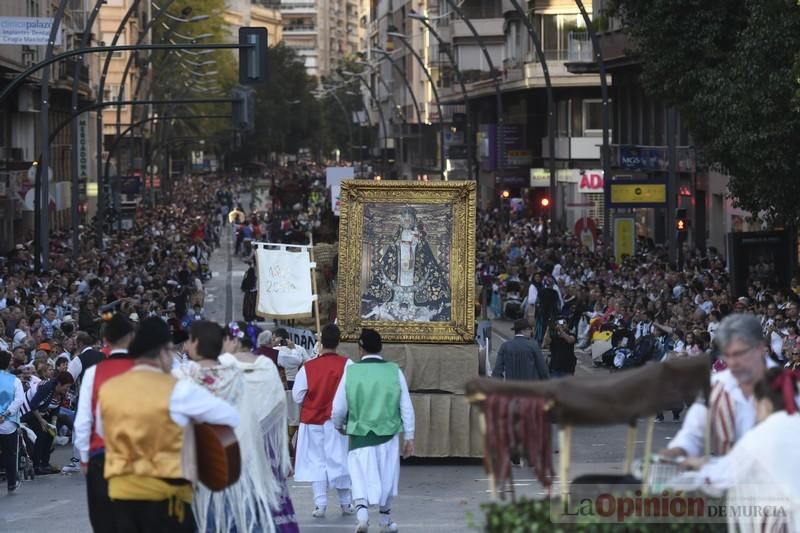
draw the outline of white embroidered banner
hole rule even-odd
[[[300,247],[257,243],[255,252],[258,283],[257,314],[262,317],[275,318],[300,318],[312,316],[312,305],[315,298],[312,291],[311,272],[312,266],[308,247]]]

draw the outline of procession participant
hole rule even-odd
[[[709,401],[711,411],[703,402],[697,401],[688,410],[681,429],[665,450],[659,452],[666,457],[679,457],[683,456],[698,457],[704,453],[706,418],[711,416],[712,450],[717,455],[724,454],[756,424],[756,406],[753,396],[753,387],[763,377],[767,368],[775,365],[769,357],[760,321],[754,315],[734,314],[726,317],[721,323],[716,333],[715,338],[727,366],[726,370],[712,374],[712,386]]]
[[[87,369],[95,365],[104,359],[105,355],[101,351],[94,349],[94,340],[90,334],[84,331],[80,331],[77,335],[75,339],[77,354],[70,362],[68,370],[76,382],[83,376]]]
[[[227,337],[222,327],[213,322],[201,321],[192,325],[186,347],[190,362],[172,373],[177,377],[194,381],[235,406],[240,413],[241,422],[236,431],[243,461],[248,465],[237,482],[223,491],[214,493],[201,486],[196,486],[194,511],[200,532],[233,531],[244,533],[276,530],[281,533],[296,533],[298,529],[286,481],[290,466],[286,433],[285,394],[274,364],[268,358],[254,355],[241,342],[241,338],[229,331]]]
[[[381,533],[390,533],[398,531],[398,525],[390,519],[391,504],[398,491],[400,462],[399,432],[404,432],[403,458],[407,458],[414,453],[414,441],[415,417],[405,377],[396,363],[386,361],[379,355],[382,349],[381,337],[375,330],[364,328],[358,341],[361,361],[346,368],[335,394],[332,410],[332,420],[335,427],[350,437],[348,464],[352,485],[352,494],[357,512],[357,521],[356,533],[367,533],[369,524],[368,505],[379,505]]]
[[[111,502],[108,496],[108,485],[104,476],[105,450],[103,440],[95,431],[95,419],[94,414],[97,408],[98,392],[103,384],[110,379],[132,368],[134,363],[128,352],[134,333],[133,325],[123,314],[117,313],[105,325],[103,335],[111,350],[108,358],[86,370],[80,387],[78,407],[74,425],[74,444],[80,457],[81,465],[86,475],[87,499],[90,522],[95,533],[115,531]]]
[[[192,482],[196,476],[195,465],[190,462],[192,441],[185,440],[184,427],[193,422],[238,426],[239,416],[234,407],[189,380],[177,380],[169,374],[173,362],[169,329],[166,323],[155,316],[143,321],[130,346],[129,352],[136,362],[131,369],[107,381],[99,391],[95,425],[96,432],[105,442],[105,474],[117,531],[125,533],[180,532],[195,532],[195,523],[191,510],[185,508],[192,503]]]
[[[8,492],[11,493],[18,489],[21,483],[18,479],[17,463],[18,445],[18,430],[20,423],[19,411],[24,401],[24,391],[21,381],[8,371],[12,357],[10,351],[0,351],[0,451],[3,455]]]
[[[274,333],[271,340],[273,347],[277,349],[278,353],[277,359],[278,365],[284,369],[286,377],[288,390],[292,389],[296,375],[302,365],[313,357],[304,347],[296,345],[291,339],[287,330],[283,328],[277,328]]]
[[[343,516],[355,513],[351,501],[350,480],[347,468],[348,444],[347,437],[337,431],[330,419],[334,396],[346,367],[352,364],[349,358],[335,353],[341,338],[340,328],[330,323],[321,330],[322,355],[308,362],[298,371],[292,391],[294,401],[301,405],[295,467],[295,481],[312,482],[315,507],[312,516],[316,518],[324,518],[327,508],[327,491],[329,486],[337,490]]]
[[[689,458],[683,463],[683,467],[696,468],[697,472],[683,474],[669,483],[677,489],[695,491],[699,489],[717,497],[726,490],[726,502],[729,510],[757,506],[762,509],[774,509],[773,513],[741,513],[729,515],[728,523],[731,531],[799,531],[800,527],[800,460],[796,454],[785,452],[800,446],[800,419],[797,402],[797,383],[800,373],[771,367],[766,373],[765,377],[756,383],[753,392],[755,400],[758,424],[738,441],[727,455],[710,461],[700,458]]]

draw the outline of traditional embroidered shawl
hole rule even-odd
[[[201,485],[197,485],[193,507],[199,531],[236,531],[240,533],[275,532],[275,525],[270,508],[280,508],[281,485],[272,472],[272,465],[264,443],[269,442],[275,450],[281,450],[281,456],[277,458],[281,471],[288,475],[291,466],[288,448],[286,401],[282,384],[276,367],[267,357],[258,357],[254,363],[243,362],[227,352],[218,358],[219,366],[204,368],[194,364],[183,365],[176,373],[180,378],[192,380],[206,387],[216,395],[227,400],[239,410],[241,422],[235,430],[242,456],[242,470],[239,482],[221,492],[212,492]]]

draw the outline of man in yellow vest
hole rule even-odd
[[[184,454],[184,444],[190,450],[194,443],[185,438],[184,428],[193,422],[219,424],[235,427],[239,422],[239,415],[235,408],[189,380],[177,380],[169,374],[173,361],[170,330],[161,318],[153,317],[143,321],[129,348],[129,353],[136,361],[131,369],[105,382],[99,390],[96,418],[96,432],[105,440],[105,472],[117,531],[127,533],[150,533],[195,532],[196,526],[190,507],[192,499],[192,482],[196,477],[196,465],[191,462],[192,452]]]
[[[379,354],[382,349],[381,335],[375,330],[364,328],[358,341],[361,361],[347,366],[334,397],[332,409],[332,421],[335,427],[349,436],[348,468],[351,479],[352,497],[356,506],[357,520],[356,533],[367,533],[369,525],[368,505],[379,505],[381,533],[393,533],[398,531],[398,525],[391,520],[391,502],[398,492],[400,447],[399,433],[404,432],[404,443],[402,453],[405,459],[413,454],[415,418],[406,380],[398,365],[384,360]]]

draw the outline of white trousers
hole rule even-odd
[[[380,445],[356,449],[349,452],[348,459],[349,470],[352,483],[352,496],[354,501],[364,500],[367,505],[378,505],[382,507],[388,507],[393,497],[397,495],[398,491],[400,465],[399,444],[399,435],[395,435],[392,439]]]
[[[348,438],[338,432],[330,420],[321,425],[299,424],[295,466],[295,480],[302,482],[328,482],[332,488],[341,489],[350,489],[350,480],[348,472]]]

